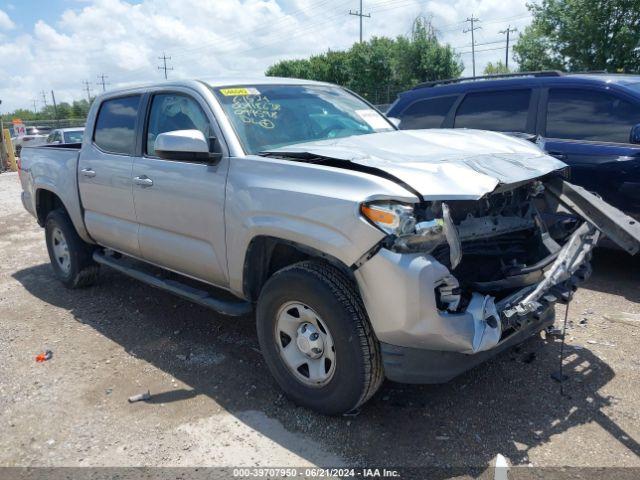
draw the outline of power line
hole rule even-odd
[[[505,67],[508,71],[509,50],[509,47],[510,33],[518,31],[517,30],[517,28],[513,27],[512,29],[511,25],[508,25],[506,29],[504,30],[499,31],[499,33],[504,34],[506,34],[506,40],[505,61]]]
[[[501,39],[501,40],[486,42],[479,43],[477,42],[474,44],[477,46],[487,45],[491,45],[495,44],[502,43],[505,41]],[[452,48],[457,50],[458,49],[462,49],[471,47],[471,44],[465,44],[467,45],[462,45],[451,47]]]
[[[475,53],[480,53],[485,52],[498,50],[502,50],[503,48],[501,45],[500,47],[488,48],[487,49],[475,50]],[[468,51],[464,52],[457,52],[462,55],[473,53],[472,52],[472,51]]]
[[[473,77],[477,76],[476,75],[475,62],[475,39],[474,34],[475,30],[480,29],[482,27],[474,26],[475,22],[481,21],[472,14],[471,17],[467,17],[466,22],[470,22],[470,27],[463,29],[463,33],[467,33],[470,32],[472,41],[471,43],[472,51],[472,59]]]
[[[97,81],[97,85],[102,85],[102,89],[104,93],[106,90],[106,85],[110,83],[106,82],[105,83],[105,79],[109,77],[108,76],[104,74],[103,74],[96,76],[102,81],[98,82]]]
[[[47,106],[46,94],[44,90],[43,90],[40,92],[45,109]]]
[[[363,11],[363,0],[360,0],[360,8],[358,11],[352,12],[354,11],[349,10],[349,15],[358,16],[359,18],[359,40],[361,44],[363,40],[363,17],[369,18],[372,16],[368,13],[369,14],[364,14]]]
[[[87,98],[89,103],[91,103],[91,91],[90,82],[86,80],[83,82],[85,86],[85,90],[87,94]]]
[[[304,36],[308,36],[311,30],[316,30],[332,23],[343,15],[341,12],[335,15],[324,16],[316,14],[322,20],[313,23],[305,29],[300,28],[295,32],[291,33],[287,32],[276,36],[272,41],[264,43],[257,47],[255,46],[247,48],[246,45],[241,45],[246,48],[236,48],[245,42],[241,41],[246,38],[246,34],[241,33],[224,38],[214,43],[203,44],[193,47],[184,47],[172,49],[172,56],[183,57],[189,57],[201,51],[214,48],[216,52],[227,55],[232,54],[236,56],[246,53],[253,53],[261,49],[272,47],[283,42],[290,42],[292,38]],[[266,26],[255,29],[254,34],[265,29],[273,30],[272,26],[277,23],[286,21],[303,11],[302,9],[289,13],[289,17],[282,18]],[[122,80],[132,79],[142,71],[146,70],[149,67],[140,67],[129,71],[120,78]],[[519,18],[530,17],[530,14],[496,19],[489,21],[483,21],[484,24],[503,22]],[[385,2],[386,7],[378,8],[381,4],[376,5],[376,8],[372,9],[372,13],[399,8],[401,6],[396,3],[392,6]],[[328,2],[324,1],[312,6],[311,11]],[[440,28],[447,27],[451,25],[461,25],[464,21],[440,26]],[[232,46],[237,47],[225,51],[224,48]],[[437,29],[437,31],[450,31]],[[403,0],[394,0],[397,2]]]
[[[169,70],[173,70],[173,67],[167,67],[167,60],[171,60],[171,57],[167,57],[164,51],[162,57],[158,57],[158,59],[163,60],[163,66],[158,66],[159,71],[160,70],[164,70],[164,75],[166,81],[167,79],[167,71]]]

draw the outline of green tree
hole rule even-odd
[[[411,36],[400,36],[395,39],[384,37],[375,37],[366,42],[354,44],[348,51],[331,51],[305,59],[280,61],[267,69],[266,75],[302,78],[330,82],[346,86],[372,101],[378,103],[389,102],[398,91],[409,89],[419,82],[459,76],[463,69],[463,64],[450,46],[440,44],[429,20],[421,17],[415,20]]]
[[[499,61],[495,63],[490,62],[486,65],[483,73],[486,75],[507,74],[512,71],[507,67],[505,65],[502,61]]]
[[[294,60],[285,60],[273,65],[269,67],[265,73],[268,76],[272,76],[296,78],[309,79],[310,77],[310,64],[309,60],[301,59],[296,59]]]
[[[526,28],[514,47],[514,58],[519,64],[522,71],[549,69],[559,69],[569,71],[605,70],[613,72],[640,72],[640,0],[544,0],[539,4],[529,4],[528,7],[534,16],[532,23]]]

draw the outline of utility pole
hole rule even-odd
[[[473,77],[477,76],[476,75],[475,62],[475,46],[474,31],[479,29],[482,27],[474,26],[475,22],[481,21],[472,14],[470,18],[469,16],[465,21],[470,23],[470,27],[463,30],[463,33],[471,32],[472,42],[472,57],[473,73]]]
[[[108,83],[104,80],[109,77],[106,75],[102,74],[97,76],[101,81],[96,83],[98,84],[96,85],[102,85],[103,92],[107,91],[106,90],[106,86]]]
[[[43,89],[40,93],[41,93],[42,100],[45,108],[47,107],[46,93]]]
[[[37,113],[37,101],[36,99],[32,99],[32,101],[34,113]]]
[[[167,67],[167,60],[171,60],[171,57],[167,57],[164,51],[162,57],[158,57],[158,59],[163,60],[163,66],[158,66],[159,71],[160,70],[164,70],[164,75],[166,81],[167,79],[167,71],[169,70],[173,70],[173,68],[171,67]]]
[[[509,50],[510,33],[512,32],[516,32],[518,28],[512,28],[509,24],[506,30],[499,31],[499,33],[504,34],[506,34],[506,41],[505,62],[505,66],[508,71]]]
[[[372,16],[369,14],[364,14],[363,11],[363,0],[360,0],[360,7],[359,11],[352,12],[354,11],[349,10],[349,15],[358,16],[359,18],[359,40],[361,44],[363,40],[363,17],[369,18]]]
[[[54,114],[56,121],[56,126],[59,127],[59,122],[58,115],[57,106],[55,98],[54,92],[52,89],[51,94],[52,100],[54,108]]]
[[[86,80],[82,83],[85,85],[85,90],[87,93],[87,98],[89,103],[91,103],[91,91],[90,82]]]

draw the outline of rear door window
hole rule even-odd
[[[456,128],[469,128],[508,132],[522,132],[526,131],[531,93],[530,89],[472,93],[466,95],[457,111],[454,126]]]
[[[417,101],[412,104],[400,115],[401,121],[400,125],[402,129],[415,129],[440,128],[447,115],[458,96],[454,95],[449,96],[430,98]]]
[[[631,129],[635,125],[640,123],[640,107],[611,93],[592,90],[576,89],[557,89],[549,89],[546,123],[546,136],[552,138],[609,142],[620,143],[628,143]]]
[[[131,155],[135,154],[136,134],[136,124],[141,97],[140,95],[135,95],[107,100],[102,103],[96,121],[94,137],[94,142],[99,148],[107,152],[111,153]]]

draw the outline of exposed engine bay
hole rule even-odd
[[[400,253],[422,252],[431,255],[450,270],[451,274],[435,287],[439,310],[454,313],[466,310],[478,294],[491,299],[491,308],[495,314],[487,316],[490,326],[502,321],[502,329],[519,327],[538,310],[555,301],[567,301],[579,282],[586,280],[590,274],[590,253],[597,243],[600,233],[591,224],[562,208],[547,191],[543,181],[537,180],[510,189],[502,188],[478,201],[438,201],[426,202],[414,209],[415,225],[405,225],[404,233],[388,240],[387,248]]]

